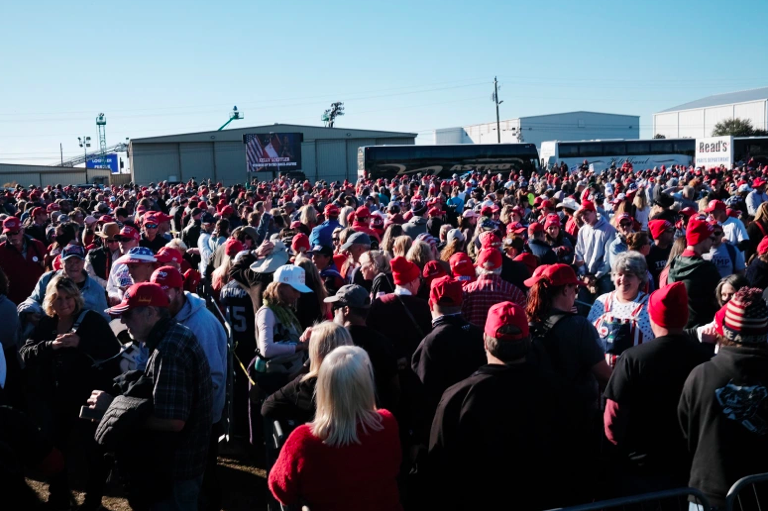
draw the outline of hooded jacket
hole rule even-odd
[[[209,363],[213,388],[213,405],[212,412],[214,424],[218,422],[221,418],[225,402],[226,390],[227,346],[227,337],[223,327],[217,318],[207,309],[205,300],[194,294],[185,291],[185,303],[181,310],[175,315],[174,319],[194,333],[204,352]]]
[[[402,225],[403,230],[404,234],[410,236],[414,241],[419,235],[427,232],[427,219],[423,217],[419,216],[413,216],[408,222]]]
[[[722,347],[717,355],[712,360],[694,368],[686,381],[678,407],[678,416],[690,453],[694,456],[689,485],[699,489],[709,498],[713,506],[725,508],[725,494],[740,477],[768,471],[768,429],[766,411],[768,400],[768,354],[764,345],[759,347]],[[762,488],[758,485],[756,489],[761,493]]]
[[[615,237],[616,231],[604,217],[600,217],[593,227],[585,223],[578,231],[578,240],[575,248],[576,260],[584,261],[584,265],[579,268],[584,273],[593,275],[598,279],[610,273],[609,246]]]
[[[686,328],[692,328],[707,324],[711,321],[719,308],[716,299],[715,290],[720,280],[720,274],[715,264],[698,256],[679,256],[671,262],[668,277],[668,284],[680,281],[684,283],[688,294],[689,319]]]

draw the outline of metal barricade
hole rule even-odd
[[[682,488],[678,489],[667,490],[613,499],[564,508],[549,511],[608,511],[613,509],[626,511],[635,509],[645,511],[687,511],[689,507],[689,497],[694,497],[690,502],[698,504],[700,511],[708,511],[712,509],[708,500],[702,492],[693,488]]]
[[[768,492],[764,491],[758,491],[757,485],[760,483],[768,483],[768,473],[762,473],[748,476],[741,478],[731,486],[726,497],[726,511],[762,511],[761,498],[764,494],[766,498],[762,499],[768,510]],[[768,485],[764,486],[768,490]]]

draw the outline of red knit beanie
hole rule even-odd
[[[390,263],[392,271],[393,279],[396,285],[405,285],[419,278],[420,274],[420,271],[417,265],[409,261],[403,257],[394,257]]]
[[[686,229],[686,241],[688,246],[694,246],[704,241],[711,236],[714,231],[713,226],[705,220],[695,217],[690,220]]]
[[[672,329],[682,328],[686,326],[689,315],[687,290],[682,282],[676,282],[654,292],[650,295],[648,309],[650,317],[654,323],[661,327]]]

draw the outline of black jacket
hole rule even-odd
[[[552,249],[546,242],[536,239],[530,239],[528,242],[528,248],[533,255],[537,257],[541,265],[549,265],[558,263],[558,259],[557,256]]]
[[[261,409],[262,416],[271,421],[277,420],[285,423],[293,422],[293,425],[299,425],[310,422],[314,419],[316,408],[314,397],[315,388],[317,381],[317,377],[312,377],[302,380],[306,376],[302,374],[286,385],[270,395],[264,402]]]
[[[716,299],[715,290],[720,280],[720,274],[715,264],[697,256],[692,257],[680,256],[671,261],[668,277],[668,283],[682,281],[686,288],[688,296],[689,319],[686,328],[691,328],[707,324],[711,321],[719,308]]]
[[[745,277],[749,280],[751,286],[763,289],[768,288],[768,264],[762,261],[759,257],[755,257],[747,268]]]
[[[97,276],[102,279],[107,280],[112,266],[113,261],[112,255],[108,248],[104,247],[99,247],[101,248],[94,249],[88,252],[87,257]]]
[[[733,483],[742,477],[753,474],[768,472],[768,352],[764,344],[758,348],[746,347],[722,347],[717,355],[712,360],[694,368],[686,381],[678,407],[678,416],[689,451],[694,456],[689,486],[697,488],[706,494],[713,506],[724,507],[726,494]],[[758,485],[757,490],[765,490]],[[768,496],[761,495],[761,500]]]
[[[441,316],[433,322],[433,329],[422,341],[412,356],[411,367],[422,383],[424,430],[424,436],[427,437],[434,413],[446,389],[471,375],[487,361],[485,353],[482,329],[469,323],[461,315]]]
[[[569,422],[564,415],[560,390],[553,378],[532,365],[524,363],[511,365],[483,365],[473,375],[446,390],[437,409],[430,434],[428,461],[430,483],[436,500],[434,508],[446,510],[485,509],[546,509],[559,506],[558,493],[552,491],[551,482],[559,479],[559,471],[564,463],[560,443],[564,441],[563,431]]]

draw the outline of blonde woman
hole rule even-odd
[[[311,231],[315,227],[318,225],[317,211],[314,206],[308,205],[304,206],[300,209],[299,221],[304,225]]]
[[[299,376],[267,398],[261,408],[262,415],[270,421],[278,420],[283,421],[294,421],[297,425],[312,421],[315,415],[315,388],[320,367],[324,358],[338,346],[352,346],[353,342],[349,330],[330,321],[326,321],[311,328],[309,335],[308,350],[310,363],[309,372]]]
[[[401,511],[396,479],[401,461],[401,450],[397,422],[389,411],[376,409],[372,368],[369,357],[363,349],[355,346],[341,346],[332,351],[322,362],[317,378],[316,389],[317,408],[314,420],[310,423],[300,426],[291,433],[269,475],[268,484],[274,496],[286,506],[301,502],[313,509],[364,509],[370,511]]]
[[[69,437],[81,406],[85,404],[94,389],[111,388],[111,379],[119,374],[117,363],[104,363],[100,369],[94,368],[94,363],[109,360],[120,352],[120,346],[107,321],[97,312],[84,309],[84,302],[76,282],[60,273],[48,283],[43,304],[44,315],[20,351],[27,375],[34,384],[29,386],[29,415],[64,454],[67,459],[71,448],[77,452],[96,453],[94,440],[95,424],[89,434],[78,434],[72,443]],[[100,503],[106,474],[96,457],[89,457],[90,483],[87,487],[86,502]],[[51,480],[49,502],[70,504],[66,469]],[[90,423],[80,424],[87,428]]]
[[[408,252],[413,244],[413,239],[409,236],[404,235],[396,237],[392,246],[392,253],[393,257],[405,257]]]
[[[422,271],[427,262],[434,260],[433,252],[431,247],[427,242],[416,240],[412,245],[405,256],[407,260],[412,262],[418,266]]]
[[[399,237],[405,235],[401,225],[395,224],[391,224],[387,226],[381,244],[380,249],[387,253],[390,257],[394,257],[393,252],[393,248],[395,240]]]
[[[650,208],[645,191],[644,189],[639,189],[632,203],[635,208],[635,213],[634,217],[641,225],[640,231],[648,231],[648,222],[650,215]]]
[[[260,389],[266,394],[270,394],[287,383],[292,375],[300,370],[305,358],[306,344],[301,341],[301,325],[295,313],[297,302],[301,293],[308,293],[312,291],[304,283],[304,270],[298,266],[284,265],[275,270],[272,282],[268,285],[263,294],[263,304],[258,310],[255,317],[257,336],[257,356],[254,362],[255,379]]]

